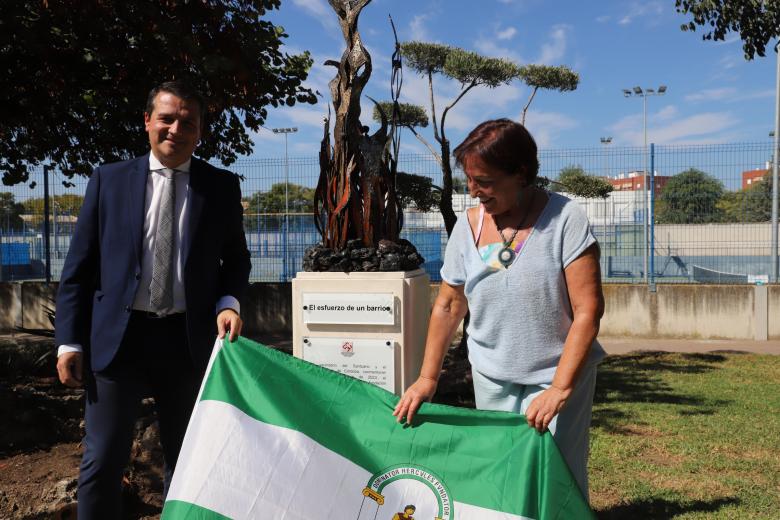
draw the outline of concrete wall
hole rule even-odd
[[[769,339],[780,339],[780,285],[767,285],[768,293],[767,301],[768,299],[768,335]]]
[[[757,286],[747,285],[712,285],[690,284],[658,285],[656,294],[649,292],[645,286],[608,284],[604,286],[606,311],[601,328],[601,335],[655,338],[729,339],[780,339],[780,285]],[[255,283],[250,286],[247,299],[242,308],[245,334],[255,336],[267,332],[292,333],[291,283]],[[0,330],[8,331],[16,325],[32,329],[50,328],[44,307],[50,305],[47,299],[56,293],[56,284],[47,285],[37,282],[0,283]],[[438,293],[438,283],[431,286],[431,302]]]
[[[252,283],[249,288],[246,301],[242,307],[242,318],[244,322],[244,334],[248,336],[258,336],[265,332],[288,332],[292,335],[292,290],[291,283]]]
[[[602,335],[617,336],[717,339],[765,339],[770,328],[777,328],[777,319],[772,319],[767,305],[757,301],[756,294],[769,288],[765,286],[737,285],[658,285],[656,294],[649,292],[646,287],[637,285],[609,285],[604,286],[606,311],[601,328]],[[769,333],[771,339],[780,338],[779,330]]]
[[[14,328],[20,328],[36,330],[52,330],[51,324],[47,314],[47,308],[55,308],[54,300],[57,288],[57,283],[46,284],[41,282],[0,282],[0,331],[8,331]]]
[[[7,331],[11,329],[15,326],[15,319],[19,312],[18,308],[22,305],[20,299],[15,294],[16,288],[20,284],[0,283],[0,311],[0,331]]]

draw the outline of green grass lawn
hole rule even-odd
[[[635,518],[640,519],[673,518],[697,519],[704,518],[755,518],[780,519],[780,357],[733,353],[687,354],[646,352],[606,358],[599,371],[591,433],[590,479],[591,503],[600,518]]]

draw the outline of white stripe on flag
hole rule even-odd
[[[376,504],[360,493],[372,474],[348,459],[322,446],[298,431],[267,424],[256,420],[230,404],[218,401],[199,401],[196,406],[179,458],[174,478],[167,499],[192,503],[234,519],[281,518],[288,520],[310,520],[328,518],[351,518],[362,506],[372,517]],[[532,520],[521,516],[489,510],[476,506],[454,502],[455,519],[516,520]]]

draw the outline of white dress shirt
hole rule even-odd
[[[166,180],[162,170],[166,168],[151,152],[149,158],[149,173],[146,184],[144,222],[142,243],[141,280],[132,306],[133,310],[152,311],[150,300],[150,289],[152,278],[156,235],[162,196],[164,191],[163,186]],[[191,158],[186,162],[174,168],[175,196],[174,256],[173,307],[170,314],[186,311],[183,277],[184,268],[183,261],[184,243],[189,237],[185,237],[188,199]]]
[[[150,152],[149,157],[149,173],[146,186],[144,213],[144,223],[142,243],[141,278],[132,307],[134,310],[151,311],[150,296],[150,289],[152,278],[155,240],[162,194],[165,178],[160,171],[166,167]],[[189,239],[187,226],[189,183],[191,158],[174,168],[175,196],[175,239],[173,295],[173,309],[171,313],[186,312],[186,305],[184,285],[184,246]],[[216,312],[226,309],[233,309],[236,313],[240,313],[240,305],[237,299],[230,295],[223,295],[216,304]],[[59,345],[58,356],[66,352],[83,352],[80,344]]]

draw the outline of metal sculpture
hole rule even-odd
[[[322,238],[324,247],[338,252],[359,240],[365,249],[377,247],[382,239],[398,243],[402,219],[401,208],[396,194],[394,164],[389,152],[390,137],[387,118],[383,114],[381,127],[372,135],[368,135],[367,127],[360,123],[360,97],[372,71],[371,57],[364,46],[357,28],[359,13],[371,0],[328,0],[337,15],[346,45],[340,61],[329,60],[324,63],[338,68],[337,75],[329,84],[335,116],[332,147],[330,139],[330,111],[325,120],[319,159],[320,175],[315,195],[315,221]]]

